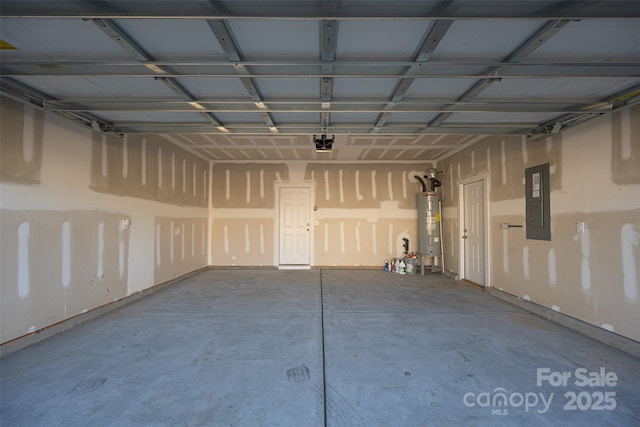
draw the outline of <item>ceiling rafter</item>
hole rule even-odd
[[[241,77],[240,80],[253,102],[260,108],[263,104],[264,100],[254,79],[248,76],[251,73],[243,63],[244,58],[233,36],[232,32],[227,23],[223,20],[207,20],[208,25],[224,51],[227,60],[234,64],[234,68],[238,75],[248,77]],[[269,112],[261,111],[260,114],[264,122],[271,132],[279,132],[274,122],[273,118]]]
[[[201,155],[213,160],[281,159],[314,158],[307,143],[293,152],[279,140],[272,148],[256,152],[251,143],[261,138],[296,138],[298,142],[330,128],[340,141],[331,159],[361,158],[363,144],[349,144],[353,137],[377,142],[369,155],[391,161],[428,156],[434,159],[453,154],[452,149],[415,145],[415,141],[444,138],[438,145],[449,146],[448,141],[469,141],[470,135],[517,134],[539,139],[597,116],[640,102],[640,52],[635,44],[640,2],[576,0],[519,0],[507,6],[494,0],[410,0],[406,1],[364,0],[178,0],[118,0],[98,1],[2,0],[3,36],[16,43],[17,51],[3,51],[0,72],[2,94],[64,116],[104,133],[153,133],[176,136],[176,141],[187,141],[190,135]],[[202,146],[208,139],[227,140],[222,151]],[[211,32],[218,33],[221,50],[212,44]],[[26,12],[19,19],[10,17],[18,10]],[[242,49],[252,53],[253,58],[243,58]],[[93,23],[112,39],[106,41]],[[65,14],[76,19],[54,20]],[[578,46],[582,37],[591,41]]]
[[[428,98],[426,99],[413,99],[397,105],[393,111],[396,114],[410,113],[471,112],[541,113],[602,113],[612,111],[613,104],[607,101],[575,100],[538,101],[532,100],[516,100],[453,101],[446,99],[439,100]],[[323,102],[315,101],[283,103],[267,101],[260,109],[252,103],[239,101],[233,102],[228,100],[223,102],[198,100],[200,112],[219,112],[254,113],[258,112],[281,113],[309,112],[316,113],[387,113],[387,104],[383,101],[359,99],[337,101],[328,106]],[[177,102],[173,101],[150,100],[146,101],[114,99],[90,100],[74,100],[48,100],[43,106],[45,110],[52,111],[98,112],[115,111],[176,112],[192,112],[192,102],[186,101]]]
[[[543,139],[564,129],[575,126],[591,119],[605,113],[601,111],[590,111],[586,112],[569,112],[539,125],[536,129],[533,129],[528,139],[532,141]],[[640,84],[636,84],[601,100],[600,103],[611,105],[611,112],[640,102]]]
[[[453,21],[436,20],[425,33],[424,37],[413,58],[414,65],[410,66],[405,73],[408,74],[414,72],[416,67],[428,61],[432,55],[450,27]],[[374,129],[381,128],[387,121],[397,103],[401,101],[408,90],[415,80],[415,77],[404,77],[399,80],[390,97],[390,101],[385,108],[385,111],[380,114],[376,120]],[[445,2],[449,4],[452,2]]]
[[[36,107],[43,110],[45,105],[50,102],[55,102],[57,99],[44,92],[9,77],[3,77],[0,81],[0,93],[10,98]],[[121,134],[122,132],[113,125],[113,123],[104,120],[89,112],[60,110],[54,112],[58,114],[82,125],[106,133]]]
[[[303,63],[286,63],[289,65],[254,65],[249,72],[245,64],[239,65],[229,64],[236,69],[232,70],[216,65],[186,65],[179,63],[149,61],[135,65],[118,63],[76,63],[48,61],[26,61],[20,62],[8,60],[0,64],[0,76],[5,77],[38,76],[43,77],[70,77],[79,76],[133,78],[146,78],[158,75],[174,78],[188,77],[195,78],[241,78],[245,80],[256,78],[281,78],[293,79],[326,78],[331,85],[320,91],[328,94],[332,88],[332,78],[359,78],[406,79],[408,84],[417,79],[432,78],[520,79],[525,78],[598,78],[637,77],[640,72],[640,65],[638,61],[599,63],[514,63],[507,66],[503,63],[438,61],[417,63],[399,63],[379,61],[375,63],[345,64],[339,62],[317,66]],[[247,91],[253,100],[261,98],[256,89],[250,81],[247,85]],[[179,71],[184,67],[190,67],[185,71]]]
[[[323,63],[322,68],[323,76],[320,80],[321,103],[323,110],[330,109],[333,96],[333,88],[334,82],[333,77],[329,77],[334,73],[334,67],[332,63],[336,60],[336,56],[338,32],[338,20],[322,20],[320,24],[321,56]],[[321,125],[324,129],[328,129],[330,122],[330,111],[321,111]]]
[[[521,61],[556,34],[571,21],[565,20],[560,20],[558,21],[548,21],[540,27],[501,61],[504,65],[488,69],[484,74],[494,74],[496,77],[486,78],[478,81],[459,98],[458,101],[468,101],[474,98],[496,81],[500,81],[499,74],[501,70],[506,70],[513,64]],[[429,123],[427,127],[438,127],[454,113],[445,112],[440,114]]]
[[[420,123],[410,123],[396,124],[392,126],[387,125],[379,131],[378,135],[416,135],[467,134],[490,135],[521,134],[529,134],[535,123],[499,123],[456,123],[444,124],[437,128],[426,128]],[[210,134],[215,133],[208,124],[189,122],[116,122],[115,126],[129,133],[155,133]],[[332,128],[336,134],[342,134],[363,135],[370,134],[374,126],[370,123],[351,123],[349,124],[333,124]],[[318,134],[323,131],[319,124],[292,124],[279,127],[279,134]],[[233,135],[264,135],[262,125],[247,123],[227,123],[226,126]]]
[[[136,40],[114,21],[109,19],[90,19],[94,24],[126,51],[134,56],[137,61],[143,63],[155,60]],[[155,77],[155,80],[162,82],[167,86],[177,95],[183,99],[191,103],[194,110],[198,111],[198,100],[173,77],[164,76],[162,77]],[[217,117],[210,112],[199,112],[208,122],[223,130],[223,124]],[[161,75],[169,74],[172,70],[154,65],[148,68],[156,74]]]
[[[308,20],[315,19],[455,19],[585,19],[640,17],[640,2],[622,0],[590,1],[565,0],[562,7],[552,7],[558,2],[551,0],[526,0],[512,1],[507,6],[504,2],[491,0],[457,1],[455,8],[439,9],[440,0],[418,0],[397,2],[364,0],[334,1],[334,10],[327,11],[325,2],[304,0],[236,1],[225,3],[225,8],[220,8],[218,2],[211,2],[176,0],[165,0],[160,3],[142,0],[110,0],[108,9],[104,7],[104,2],[77,0],[56,1],[36,0],[2,0],[2,15],[10,17],[59,18],[102,18],[106,19],[131,18],[159,19],[164,18],[199,19],[271,19],[275,18]]]

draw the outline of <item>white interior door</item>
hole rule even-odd
[[[280,254],[279,263],[282,265],[310,265],[310,189],[303,187],[282,187],[280,191]]]
[[[464,185],[464,199],[463,203],[464,209],[463,235],[464,247],[464,278],[468,280],[481,285],[485,286],[485,208],[484,181],[481,180]]]

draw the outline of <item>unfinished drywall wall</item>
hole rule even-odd
[[[92,149],[92,171],[91,188],[96,191],[117,195],[141,198],[184,206],[208,207],[208,196],[209,166],[207,162],[181,149],[157,135],[125,135],[124,137],[110,136],[94,133]]]
[[[640,110],[638,107],[602,117],[538,142],[528,142],[522,137],[489,137],[437,165],[454,175],[454,186],[444,186],[445,199],[443,217],[446,263],[448,270],[465,275],[459,269],[461,238],[459,231],[461,216],[459,205],[458,184],[473,177],[485,178],[488,183],[489,205],[488,235],[489,239],[490,285],[512,294],[633,339],[640,340],[640,187],[640,129],[637,124]],[[501,229],[500,223],[525,224],[524,168],[550,162],[551,182],[551,241],[526,240],[524,228]]]
[[[157,216],[155,227],[155,268],[154,277],[156,282],[163,282],[179,276],[187,272],[193,271],[206,265],[208,247],[207,246],[207,217],[193,218],[161,217]]]
[[[0,133],[0,149],[2,153],[0,160],[0,182],[15,182],[29,184],[39,184],[42,157],[44,117],[43,112],[30,105],[25,105],[13,100],[0,96],[0,111],[2,111]]]
[[[282,186],[310,185],[312,190],[311,216],[312,246],[312,266],[383,266],[386,258],[401,256],[403,237],[409,238],[413,249],[417,246],[416,236],[417,218],[415,195],[421,188],[414,175],[423,176],[431,164],[399,164],[365,163],[357,165],[342,163],[293,162],[289,163],[214,163],[212,177],[212,259],[214,265],[278,265],[279,232],[278,227],[278,189]]]
[[[0,273],[1,285],[0,344],[9,341],[207,265],[208,164],[176,148],[164,149],[162,169],[144,162],[145,152],[153,156],[155,137],[138,136],[126,139],[102,136],[51,113],[43,113],[13,101],[1,99],[2,126],[0,199],[2,208],[0,212]],[[169,189],[164,196],[152,189],[152,179]],[[101,156],[102,149],[113,155]],[[159,142],[155,155],[165,143]],[[187,169],[179,166],[186,161]]]
[[[612,130],[613,150],[611,159],[612,167],[613,181],[617,184],[640,184],[640,167],[638,167],[640,160],[640,137],[636,136],[640,134],[640,108],[635,107],[615,112],[612,117]]]
[[[126,294],[127,284],[129,232],[121,226],[129,217],[123,214],[94,211],[29,211],[3,209],[0,213],[2,236],[2,269],[0,278],[3,284],[2,292],[2,337],[20,336],[44,327],[52,321],[58,321],[107,303]],[[5,313],[11,313],[11,319],[5,318]]]

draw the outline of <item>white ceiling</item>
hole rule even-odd
[[[42,0],[1,0],[0,39],[16,48],[0,50],[2,94],[35,104],[106,133],[156,133],[206,159],[221,161],[305,160],[390,161],[437,161],[491,134],[523,134],[535,139],[639,101],[640,91],[640,2],[628,0],[588,1],[548,0],[472,1],[312,0],[234,1],[116,0],[106,1]],[[316,154],[312,142],[312,134],[336,135],[333,153]]]

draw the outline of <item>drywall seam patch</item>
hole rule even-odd
[[[246,171],[246,203],[249,204],[250,204],[251,200],[251,173],[250,171]]]
[[[62,283],[64,288],[69,288],[71,281],[71,226],[70,221],[64,221],[62,227]]]
[[[97,270],[96,275],[99,279],[104,277],[104,246],[105,248],[104,241],[104,222],[100,222],[98,226],[98,251]]]
[[[245,224],[244,228],[245,246],[245,253],[250,253],[251,249],[251,245],[250,232],[249,224]]]
[[[30,265],[29,252],[30,222],[22,222],[18,228],[18,276],[18,296],[21,298],[27,298],[30,292]]]
[[[501,179],[502,185],[504,188],[507,184],[507,171],[506,150],[506,140],[502,138],[501,145]]]
[[[118,254],[118,261],[119,275],[120,279],[124,278],[125,268],[125,242],[124,237],[125,231],[121,229],[119,231]]]
[[[555,250],[554,248],[550,248],[548,254],[548,258],[549,280],[549,285],[553,287],[557,287],[557,262]]]
[[[635,231],[632,224],[624,224],[621,229],[621,234],[622,262],[623,272],[624,294],[628,301],[635,302],[638,297],[638,278],[636,262],[637,258],[634,254],[634,247],[638,246],[640,242],[640,233]]]
[[[475,150],[472,150],[471,153],[470,158],[471,156],[470,162],[471,160],[471,167],[472,173],[475,173],[476,166],[475,163],[475,154],[476,154]]]
[[[174,265],[175,257],[174,249],[175,247],[175,222],[172,220],[170,223],[170,237],[169,241],[170,247],[170,263]]]
[[[590,233],[589,229],[585,227],[583,233],[577,235],[580,240],[581,244],[582,261],[581,264],[581,280],[582,288],[584,292],[588,291],[591,287],[591,275],[589,262],[590,260]]]
[[[35,112],[34,108],[28,105],[25,105],[23,111],[23,129],[22,152],[23,159],[27,163],[31,163],[33,159],[35,144]]]
[[[103,177],[107,177],[107,140],[106,135],[101,135],[100,146],[101,144],[101,176]]]
[[[626,109],[621,111],[620,121],[621,127],[621,159],[627,161],[631,159],[632,150],[631,147],[631,113],[630,109]]]
[[[158,188],[161,189],[163,188],[163,170],[162,147],[158,147]]]
[[[224,250],[225,254],[229,254],[229,233],[228,226],[226,223],[223,228],[223,234]]]
[[[192,184],[193,196],[196,197],[197,197],[197,164],[195,163],[193,164],[192,173]]]
[[[160,223],[156,223],[156,266],[160,267],[161,263],[161,227]]]
[[[122,140],[122,175],[125,180],[128,176],[128,139],[126,134]]]
[[[402,174],[402,187],[403,199],[407,200],[407,175],[406,171],[403,171]]]
[[[176,185],[176,164],[175,160],[176,158],[175,153],[171,153],[171,189],[175,191]]]
[[[343,169],[339,169],[339,199],[341,204],[345,203],[344,202],[344,194],[343,175]]]
[[[509,246],[508,239],[508,230],[504,229],[502,231],[502,235],[503,257],[503,272],[506,274],[510,273],[509,272],[509,263],[508,244]]]
[[[187,171],[187,160],[185,159],[183,159],[182,166],[182,191],[184,195],[187,191],[186,186],[187,188],[187,179],[186,175]]]
[[[372,170],[371,173],[372,196],[372,197],[375,201],[377,198],[377,189],[376,174],[376,170]]]
[[[147,182],[147,140],[146,138],[142,138],[141,145],[141,183],[143,187],[146,186]]]
[[[329,175],[329,171],[327,170],[324,171],[323,184],[325,188],[325,200],[329,201],[330,199],[330,190]]]

